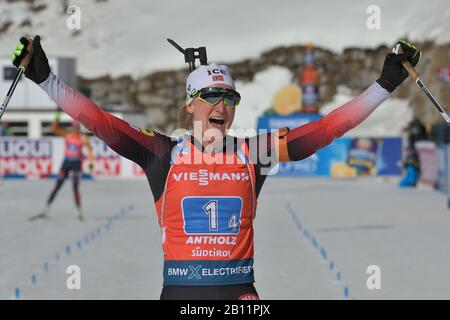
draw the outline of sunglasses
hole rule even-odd
[[[241,97],[239,93],[231,89],[221,88],[203,88],[195,93],[190,97],[197,98],[201,101],[209,105],[213,106],[219,103],[223,99],[225,106],[230,107],[235,107],[240,103]]]

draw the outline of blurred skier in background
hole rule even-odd
[[[70,174],[72,174],[72,179],[74,196],[77,212],[77,217],[80,221],[84,220],[81,208],[81,201],[79,187],[82,170],[82,149],[84,145],[88,151],[89,161],[89,169],[92,174],[94,158],[91,145],[90,144],[87,136],[81,133],[80,122],[73,120],[71,124],[71,129],[64,129],[59,126],[61,112],[57,110],[55,119],[52,123],[52,130],[54,134],[63,137],[65,145],[64,150],[65,157],[58,176],[56,183],[47,200],[46,207],[42,212],[37,215],[30,217],[29,221],[31,221],[41,218],[47,218],[51,206],[58,192]]]

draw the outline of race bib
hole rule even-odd
[[[238,197],[185,197],[182,201],[182,211],[184,222],[184,230],[186,234],[238,234],[240,230],[242,206],[243,204],[242,198]]]

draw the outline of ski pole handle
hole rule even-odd
[[[27,48],[28,54],[24,57],[19,65],[17,73],[5,97],[1,106],[0,107],[0,121],[5,111],[9,102],[21,77],[23,73],[24,73],[30,62],[33,54],[33,39],[28,38],[28,43]]]
[[[416,83],[419,77],[419,76],[417,72],[414,68],[409,61],[405,60],[407,61],[401,61],[402,65],[408,73],[411,78],[412,78]]]
[[[27,49],[28,53],[22,60],[18,68],[23,68],[24,72],[28,66],[29,62],[30,63],[33,53],[33,39],[29,38],[28,37],[28,42]]]
[[[406,61],[402,61],[401,63],[404,68],[408,73],[411,78],[416,82],[419,77],[418,73],[408,60],[404,60]],[[400,54],[404,53],[403,49],[402,48],[400,44],[396,49],[397,49],[397,53]]]

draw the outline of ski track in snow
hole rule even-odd
[[[256,286],[262,299],[344,299],[344,288],[350,289],[350,299],[450,299],[450,275],[449,266],[450,221],[445,195],[425,188],[406,190],[397,188],[396,179],[364,178],[350,180],[274,178],[268,179],[260,197],[255,225],[255,268]],[[86,221],[81,223],[76,220],[71,187],[65,186],[55,201],[50,220],[30,222],[26,219],[42,208],[54,181],[21,181],[7,180],[2,183],[0,191],[0,275],[0,299],[14,298],[14,288],[20,288],[21,299],[158,299],[162,284],[162,256],[160,232],[149,188],[145,180],[122,180],[82,181],[81,191]],[[81,290],[66,289],[67,267],[73,264],[81,266]],[[369,275],[365,272],[371,264],[381,268],[381,290],[368,290],[365,284]],[[112,217],[112,222],[108,231],[105,226]],[[309,237],[303,233],[307,228]],[[329,267],[333,261],[334,271]],[[300,221],[303,229],[298,228]],[[69,244],[70,254],[66,251]]]

